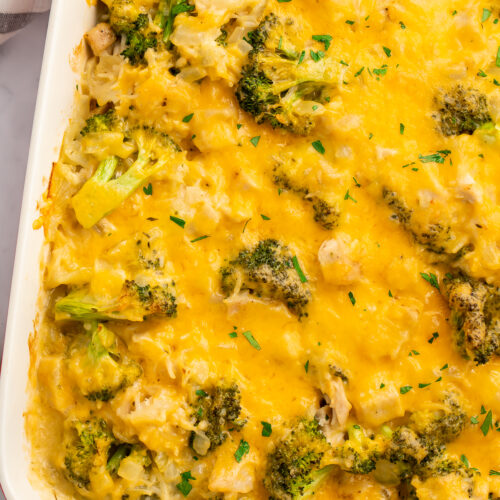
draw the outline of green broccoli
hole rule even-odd
[[[462,85],[458,85],[448,91],[441,91],[435,99],[435,103],[439,111],[434,116],[443,135],[448,136],[466,134],[471,135],[478,129],[492,121],[488,108],[488,104],[486,96],[473,88],[465,89]]]
[[[348,439],[340,446],[335,449],[335,458],[334,463],[339,466],[344,471],[355,474],[367,474],[374,470],[386,447],[386,440],[385,436],[368,435],[359,425],[351,425],[348,430]]]
[[[139,150],[137,158],[130,168],[118,177],[113,178],[120,160],[115,156],[109,157],[102,161],[94,173],[71,201],[77,219],[84,228],[90,228],[117,208],[154,174],[167,167],[175,159],[175,155],[180,151],[178,147],[167,135],[146,127],[141,127],[130,132],[131,137],[137,144]]]
[[[367,474],[373,472],[373,477],[382,484],[399,485],[404,489],[414,475],[419,474],[436,461],[442,460],[445,449],[445,444],[455,439],[464,429],[466,421],[466,415],[456,395],[452,393],[447,393],[439,404],[434,405],[432,409],[419,410],[413,413],[406,424],[392,429],[388,426],[383,426],[377,434],[368,434],[358,425],[351,426],[348,431],[348,439],[340,446],[334,450],[334,462],[344,471],[355,474]]]
[[[151,467],[152,461],[149,452],[144,446],[138,444],[122,443],[116,447],[111,453],[107,463],[106,468],[111,474],[116,474],[118,471],[123,460],[131,461],[145,468]]]
[[[155,32],[148,31],[149,21],[148,15],[140,12],[133,0],[114,0],[110,9],[110,25],[115,32],[120,35],[125,35],[126,39],[126,49],[120,54],[128,59],[130,63],[134,65],[144,61],[144,55],[149,48],[156,48],[158,43]]]
[[[77,337],[70,347],[69,352],[69,357],[67,361],[68,369],[83,395],[90,400],[109,401],[121,390],[129,386],[143,373],[139,364],[125,358],[120,352],[115,334],[101,324],[93,323],[90,332]]]
[[[195,448],[198,453],[203,454],[214,449],[222,444],[227,438],[231,430],[240,430],[245,425],[246,421],[240,419],[241,407],[241,398],[240,391],[237,385],[234,383],[229,385],[219,385],[197,390],[196,393],[197,398],[193,405],[194,411],[193,416],[195,420],[195,426],[199,429],[197,433],[193,432],[190,437],[190,445]],[[202,433],[208,439],[210,446],[206,451],[197,446],[196,442],[198,433]]]
[[[257,123],[269,122],[273,128],[279,127],[300,135],[308,135],[315,125],[314,120],[315,111],[319,105],[329,100],[330,92],[336,85],[335,74],[330,63],[323,56],[315,61],[306,57],[306,52],[299,49],[298,33],[300,29],[292,18],[282,19],[271,13],[264,19],[256,30],[248,33],[247,41],[252,46],[248,63],[243,69],[236,93],[241,108],[255,117]]]
[[[221,288],[226,297],[239,292],[246,291],[258,297],[262,297],[283,302],[291,312],[300,317],[308,315],[305,310],[311,296],[309,289],[301,280],[297,271],[294,267],[293,257],[288,248],[276,240],[272,239],[261,240],[254,248],[242,250],[237,257],[226,266],[221,269]]]
[[[115,114],[114,109],[110,109],[105,112],[99,114],[95,114],[86,120],[86,125],[80,132],[81,135],[84,136],[90,133],[110,131],[114,124],[116,118]]]
[[[402,227],[411,235],[415,242],[423,247],[429,252],[441,258],[441,260],[449,262],[457,261],[467,253],[473,250],[472,245],[465,245],[457,251],[454,246],[456,239],[453,235],[452,230],[450,226],[438,222],[423,226],[415,221],[414,213],[398,195],[397,193],[384,187],[382,194],[384,200],[393,211],[393,219],[401,224]]]
[[[55,307],[55,314],[56,320],[70,319],[80,321],[94,320],[94,321],[117,320],[142,321],[149,316],[175,317],[177,312],[176,298],[169,284],[140,284],[131,280],[125,280],[121,296],[108,302],[104,302],[90,293],[87,287],[76,289],[57,301]]]
[[[292,164],[283,162],[279,162],[274,166],[273,173],[273,183],[282,191],[290,191],[300,196],[303,200],[312,204],[314,215],[314,219],[320,226],[326,230],[331,230],[338,226],[340,215],[338,208],[316,195],[310,193],[310,189],[291,178],[295,172],[293,163],[296,159],[292,159]]]
[[[481,280],[475,280],[463,274],[452,275],[448,274],[444,280],[444,294],[451,310],[451,322],[454,333],[455,342],[459,350],[464,357],[474,360],[478,365],[487,363],[494,354],[500,354],[500,289]]]
[[[169,49],[170,43],[170,37],[173,31],[174,21],[177,16],[182,13],[192,12],[195,8],[194,6],[189,4],[188,0],[161,0],[158,7],[158,11],[155,17],[155,22],[163,31],[163,41]]]
[[[90,475],[93,470],[105,469],[111,447],[116,443],[114,436],[104,420],[95,418],[84,421],[76,421],[71,423],[66,430],[65,437],[65,456],[64,463],[68,479],[79,488],[87,488],[90,482]]]
[[[271,498],[278,500],[297,500],[314,494],[332,471],[333,467],[332,462],[331,449],[316,420],[301,419],[293,428],[288,436],[277,443],[274,449],[268,456],[264,484]]]

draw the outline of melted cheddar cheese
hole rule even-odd
[[[474,475],[474,488],[455,474],[414,475],[410,487],[420,500],[500,497],[500,359],[494,352],[483,365],[465,358],[456,345],[453,321],[445,291],[446,276],[462,274],[493,289],[500,284],[500,133],[493,128],[500,120],[499,3],[474,0],[196,0],[175,17],[169,43],[163,44],[157,23],[158,1],[136,0],[127,3],[147,17],[156,44],[135,65],[123,55],[128,35],[108,33],[104,48],[90,35],[89,59],[75,98],[75,108],[42,210],[46,247],[41,301],[42,319],[31,342],[31,402],[25,417],[35,477],[41,478],[43,490],[58,498],[134,499],[267,499],[268,458],[299,418],[318,419],[332,450],[343,444],[348,426],[358,425],[375,435],[385,424],[394,429],[408,421],[411,414],[434,405],[448,392],[459,394],[466,418],[461,434],[446,445],[446,453]],[[270,14],[295,22],[294,40],[308,68],[316,64],[328,65],[336,82],[326,100],[308,108],[314,124],[305,136],[259,122],[241,108],[235,95],[250,50],[249,35]],[[107,157],[119,157],[116,179],[136,161],[137,148],[125,133],[81,132],[90,116],[110,110],[121,120],[168,135],[178,147],[166,163],[98,222],[83,228],[72,200]],[[226,294],[221,287],[221,269],[233,265],[241,251],[268,240],[280,241],[294,265],[285,271],[296,286],[308,290],[304,314],[300,316],[268,290],[253,294],[240,283]],[[56,313],[58,301],[78,289],[110,305],[123,295],[124,283],[167,283],[175,295],[176,314],[115,318],[105,321],[78,320]],[[226,428],[220,444],[200,454],[201,445],[192,442],[193,433],[206,439],[196,406],[203,393],[222,384],[236,384],[241,394],[240,422]],[[492,126],[457,135],[444,133],[439,121],[441,96],[458,87],[484,96]],[[373,474],[351,474],[336,465],[314,494],[319,499],[384,499],[402,496],[400,485],[377,481]],[[69,471],[68,451],[93,418],[107,427],[89,446],[101,456],[79,481]],[[111,352],[97,373],[84,350],[91,334],[93,349]],[[445,244],[437,250],[429,228],[446,231]],[[105,0],[100,20],[107,25],[115,1]],[[115,468],[108,461],[122,443],[127,451]],[[102,380],[112,377],[115,391],[101,395]],[[113,372],[121,362],[131,368],[125,377]],[[321,207],[336,219],[321,225]],[[330,421],[319,418],[328,401]],[[265,436],[263,421],[273,429]],[[280,498],[301,498],[285,492]]]

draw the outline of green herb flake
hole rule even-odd
[[[353,306],[355,306],[356,302],[356,299],[352,291],[349,291],[348,296]]]
[[[325,148],[320,140],[318,140],[313,142],[312,141],[312,146],[313,146],[315,150],[321,154],[325,154]]]
[[[388,296],[392,298],[393,298],[393,295],[390,289],[388,292]]]
[[[303,50],[300,55],[298,61],[298,65],[300,65],[304,60],[306,54],[305,50]]]
[[[245,222],[242,232],[243,233],[244,233],[248,224],[252,219],[251,218],[249,219]]]
[[[236,126],[238,130],[242,128],[243,125],[239,123],[236,125]]]
[[[420,276],[432,286],[438,290],[440,290],[440,288],[438,280],[435,274],[431,273],[427,274],[428,273],[420,273]]]
[[[170,220],[182,228],[184,228],[186,223],[186,221],[180,218],[174,216],[170,216]]]
[[[449,366],[447,362],[446,364],[441,367],[440,370],[442,371],[448,369]]]
[[[425,388],[431,385],[431,383],[419,383],[418,386],[420,389]]]
[[[480,69],[477,74],[477,76],[484,78],[488,76],[487,75],[482,69]]]
[[[496,61],[496,66],[499,67],[500,67],[500,45],[497,50]]]
[[[341,62],[339,63],[345,66],[349,66],[350,65],[346,62],[342,60],[338,61]]]
[[[365,68],[364,66],[360,68],[354,75],[354,77],[357,77],[361,75]]]
[[[385,386],[384,382],[383,384],[382,382],[379,387],[379,389],[383,389]]]
[[[468,459],[467,458],[463,453],[460,457],[461,462],[468,468],[470,468],[470,464]]]
[[[486,8],[483,8],[482,16],[481,18],[481,22],[483,23],[489,19],[491,15],[492,11]]]
[[[237,462],[240,463],[245,455],[249,453],[250,449],[250,445],[245,440],[241,439],[238,448],[234,454],[234,456]]]
[[[391,49],[387,48],[388,47],[383,46],[383,50],[388,58],[390,58],[392,54],[392,53]]]
[[[489,471],[489,475],[492,476],[500,476],[500,472],[492,469]]]
[[[256,147],[258,146],[260,140],[260,136],[256,136],[252,138],[251,137],[250,141],[253,146]]]
[[[192,490],[192,486],[189,482],[190,480],[194,480],[196,479],[192,476],[190,471],[186,471],[188,472],[181,473],[181,482],[177,484],[176,483],[176,488],[181,492],[183,496],[187,497],[191,490]]]
[[[490,409],[487,413],[485,418],[480,428],[485,437],[488,433],[490,429],[493,429],[492,416],[492,412]]]
[[[183,117],[182,121],[185,123],[189,123],[192,119],[194,115],[194,113],[190,113],[192,114],[189,114]]]
[[[329,48],[333,39],[331,35],[313,35],[312,38],[314,40],[324,44],[324,48],[326,52]]]
[[[428,339],[428,343],[432,344],[434,341],[435,340],[439,337],[439,333],[437,332],[433,332],[431,337]]]
[[[345,202],[346,201],[350,199],[351,200],[355,203],[357,203],[357,200],[352,197],[349,192],[349,190],[348,189],[344,197]]]
[[[271,220],[271,218],[263,214],[261,214],[261,218],[265,221],[267,221]]]
[[[406,25],[401,21],[399,22],[401,29],[404,29],[402,30],[406,29]]]
[[[412,357],[410,356],[417,356],[421,354],[417,351],[413,349],[413,350],[410,351],[408,355],[408,356]]]
[[[405,130],[405,125],[402,123],[400,123],[400,134],[403,135]]]
[[[475,425],[479,423],[479,420],[477,416],[473,416],[470,418],[470,422]]]
[[[350,25],[354,25],[355,23],[355,21],[351,20],[346,20],[345,23]]]
[[[195,394],[200,397],[206,397],[207,395],[207,394],[204,390],[200,389],[199,389],[195,391]]]
[[[149,183],[148,186],[143,187],[143,192],[146,194],[144,195],[151,196],[153,193],[153,187],[151,183]]]
[[[198,237],[190,241],[191,243],[195,243],[199,241],[201,241],[210,237],[210,235],[204,235],[199,237]]]
[[[252,347],[259,351],[261,350],[261,347],[257,341],[254,337],[251,331],[246,331],[241,334],[247,339],[247,340]]]
[[[310,55],[314,62],[318,62],[325,57],[325,52],[324,52],[320,50],[316,51],[310,50]]]
[[[233,331],[234,332],[231,332],[228,334],[230,338],[236,338],[238,336],[237,332]]]
[[[261,435],[264,437],[270,437],[272,433],[272,428],[271,424],[265,421],[261,421],[262,427],[262,431]]]
[[[413,387],[409,385],[405,386],[400,387],[400,393],[404,395],[405,394],[409,392]]]
[[[353,178],[352,176],[352,178],[354,182],[356,187],[360,188],[361,186],[361,185],[354,176]]]
[[[308,280],[300,266],[298,259],[295,255],[292,259],[292,262],[295,269],[298,275],[301,282],[304,283],[308,281]]]

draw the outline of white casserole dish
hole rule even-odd
[[[43,60],[26,175],[8,317],[0,380],[0,483],[7,500],[29,500],[41,498],[41,494],[35,490],[28,480],[29,464],[29,449],[25,434],[24,412],[26,408],[29,361],[29,337],[36,327],[37,305],[40,286],[40,267],[43,239],[43,229],[33,230],[33,223],[39,216],[37,206],[48,186],[53,162],[57,161],[64,131],[67,126],[74,100],[74,94],[79,75],[72,70],[75,54],[85,32],[95,24],[96,10],[89,7],[85,0],[53,0]]]

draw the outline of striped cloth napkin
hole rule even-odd
[[[28,24],[32,18],[37,13],[43,12],[49,10],[51,0],[0,0],[0,44],[5,41]]]

